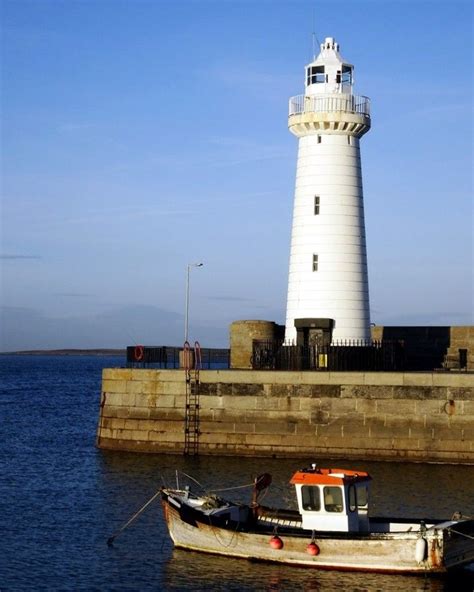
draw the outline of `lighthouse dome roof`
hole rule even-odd
[[[335,66],[340,65],[353,66],[342,57],[339,51],[339,45],[333,37],[326,37],[323,43],[320,44],[320,53],[309,65],[319,66],[320,65]]]

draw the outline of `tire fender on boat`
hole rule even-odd
[[[427,542],[425,538],[422,537],[417,540],[415,550],[415,560],[419,563],[420,563],[426,560],[427,554]]]

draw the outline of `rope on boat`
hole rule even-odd
[[[220,492],[234,490],[252,487],[254,486],[254,482],[252,482],[252,483],[244,485],[231,487],[218,489],[213,489],[209,491],[213,492]]]
[[[247,484],[239,486],[230,487],[218,489],[207,489],[200,483],[195,478],[181,470],[175,472],[180,473],[191,480],[199,486],[204,492],[209,493],[228,491],[246,488],[252,487],[254,486],[254,482]],[[179,490],[179,484],[177,488]]]
[[[468,534],[457,531],[452,528],[447,528],[448,531],[458,535],[463,536],[469,539],[474,540],[474,536],[468,535]]]
[[[107,543],[108,546],[112,546],[115,539],[148,507],[161,493],[161,487],[133,516],[132,516],[118,531],[117,531],[110,537],[108,538]]]
[[[226,544],[221,540],[219,538],[218,534],[219,528],[212,524],[211,516],[209,516],[209,525],[212,532],[217,542],[224,548],[229,548],[233,545],[235,537],[239,529],[240,525],[240,519],[237,523],[235,530],[228,529],[224,529],[225,532],[232,532],[232,535],[228,543]]]
[[[474,517],[472,516],[467,516],[462,514],[462,513],[458,511],[454,513],[451,519],[452,520],[457,520],[455,521],[464,520],[469,520],[474,519]]]
[[[180,473],[191,480],[195,483],[204,491],[205,491],[205,489],[202,485],[201,483],[200,483],[194,478],[190,475],[186,473],[183,471],[179,471]]]
[[[263,501],[267,494],[269,490],[270,489],[266,488],[261,495],[257,503],[259,505]]]
[[[180,473],[194,482],[205,492],[209,494],[235,490],[248,488],[255,487],[255,479],[253,482],[239,486],[234,486],[225,488],[213,489],[207,489],[193,477],[181,470],[177,470],[176,474]],[[266,487],[262,496],[262,497],[268,492],[268,487]],[[176,488],[179,489],[179,484]]]

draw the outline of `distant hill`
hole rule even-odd
[[[83,355],[107,356],[112,355],[117,355],[126,356],[126,349],[55,349],[53,350],[27,350],[8,352],[0,352],[0,355],[37,355],[60,356]]]

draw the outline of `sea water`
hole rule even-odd
[[[118,357],[73,356],[0,356],[0,588],[1,592],[30,590],[171,591],[334,591],[421,591],[474,590],[474,571],[468,571],[460,578],[404,576],[310,570],[282,565],[264,564],[173,549],[165,527],[159,503],[154,503],[108,547],[106,542],[164,483],[173,484],[186,472],[208,489],[249,484],[258,473],[269,472],[273,475],[273,483],[265,500],[265,504],[291,503],[293,494],[287,483],[293,471],[314,461],[323,465],[334,463],[318,458],[284,460],[259,458],[201,457],[195,458],[100,451],[94,446],[98,418],[102,368],[123,366],[125,359]],[[336,461],[338,465],[370,471],[373,477],[372,500],[374,514],[404,517],[450,517],[455,510],[474,516],[474,467],[464,466]],[[235,498],[250,500],[250,489],[235,490]]]

